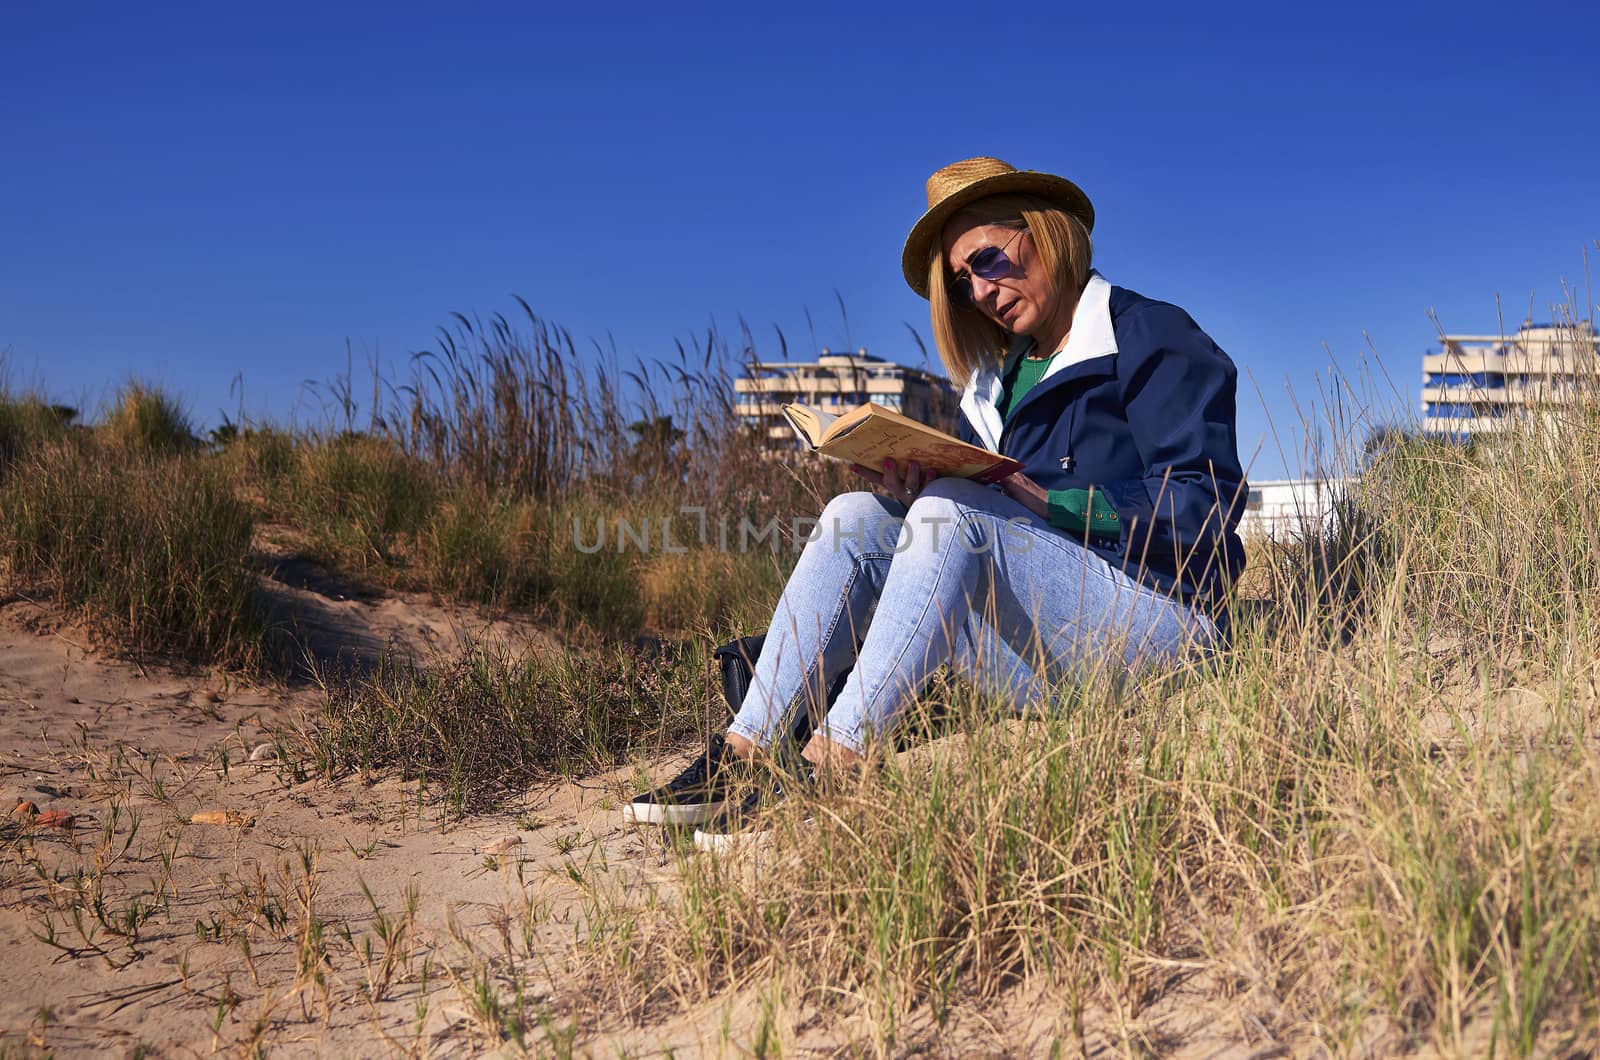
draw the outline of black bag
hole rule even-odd
[[[734,640],[715,649],[712,656],[719,663],[723,694],[731,714],[736,713],[748,692],[754,665],[763,647],[767,634],[763,633]],[[794,720],[791,735],[797,745],[803,745],[811,736],[813,721],[808,710],[800,710]],[[837,678],[828,692],[827,703],[830,708],[843,688],[849,675],[848,671]]]
[[[764,633],[738,639],[720,646],[714,650],[713,657],[719,664],[723,695],[731,713],[736,712],[748,691],[754,664],[766,639]]]

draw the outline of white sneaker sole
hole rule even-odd
[[[698,804],[627,803],[622,808],[622,816],[625,823],[646,825],[680,826],[706,823],[719,815],[726,805],[725,801]]]
[[[710,854],[728,854],[744,851],[754,851],[764,847],[771,841],[771,831],[759,830],[728,832],[708,832],[697,829],[693,838],[694,845],[697,850]]]

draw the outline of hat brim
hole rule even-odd
[[[922,298],[929,298],[929,264],[934,249],[941,240],[944,226],[951,217],[970,204],[987,197],[1002,194],[1033,194],[1052,201],[1081,220],[1087,230],[1092,231],[1095,217],[1093,206],[1086,194],[1074,183],[1064,178],[1036,171],[1013,171],[982,178],[947,196],[928,210],[914,225],[906,240],[902,256],[903,273],[909,286]]]

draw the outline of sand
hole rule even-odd
[[[782,999],[806,994],[764,983],[691,1004],[643,1010],[593,988],[593,962],[582,944],[595,893],[670,894],[677,865],[659,830],[624,826],[617,810],[650,762],[528,791],[501,811],[457,821],[398,778],[325,780],[295,774],[275,746],[319,711],[323,695],[312,681],[250,683],[233,675],[138,664],[110,656],[44,606],[14,598],[0,605],[0,814],[25,801],[41,814],[71,815],[71,831],[7,818],[0,854],[0,1054],[23,1049],[66,1055],[476,1055],[487,1052],[598,1056],[745,1055],[770,1021],[789,1055],[839,1055],[864,1030],[812,1009],[790,1010]],[[387,646],[439,661],[469,638],[499,640],[515,651],[548,651],[554,641],[539,630],[418,595],[356,593],[305,562],[287,559],[267,566],[265,583],[279,617],[292,617],[312,653],[358,663]],[[1129,1039],[1116,1013],[1088,1013],[1081,1039],[1065,1011],[1021,993],[1003,1003],[960,1010],[945,1027],[915,1017],[902,1028],[905,1051],[936,1055],[1037,1055],[1062,1038],[1089,1054],[1123,1052]],[[1183,1055],[1272,1055],[1275,1043],[1238,1013],[1218,1021],[1207,1005],[1218,985],[1175,964],[1161,1012],[1142,1013],[1137,1038]],[[520,992],[526,1021],[520,1027],[483,999],[510,1001]]]
[[[0,1047],[32,1046],[61,1054],[190,1055],[252,1051],[356,1055],[393,1053],[470,1054],[494,1047],[509,1034],[474,1009],[474,975],[496,977],[507,965],[502,925],[535,905],[538,924],[513,955],[526,989],[544,997],[552,1044],[569,1026],[598,1027],[582,996],[564,995],[584,893],[583,866],[603,861],[615,872],[645,881],[667,864],[658,835],[623,826],[616,809],[634,770],[531,790],[504,811],[456,822],[401,781],[297,779],[273,751],[277,735],[316,715],[323,696],[311,682],[252,684],[230,675],[135,664],[96,650],[86,635],[40,605],[13,599],[0,608],[0,815],[25,801],[45,817],[8,819],[0,851]],[[268,582],[279,609],[293,609],[310,643],[358,659],[388,645],[436,659],[470,636],[499,637],[525,651],[550,643],[539,632],[416,596],[346,594],[301,565]],[[672,1036],[679,1047],[697,1047],[693,1021]],[[39,825],[52,814],[71,814],[72,830]],[[528,1048],[545,1052],[536,1027]]]

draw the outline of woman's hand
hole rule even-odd
[[[920,464],[914,461],[908,463],[903,477],[892,459],[885,459],[882,471],[874,471],[861,465],[850,464],[851,471],[881,487],[898,501],[908,504],[930,483],[939,477],[938,472],[924,472]]]
[[[1019,471],[998,481],[997,485],[1004,494],[1022,505],[1041,518],[1048,520],[1048,495],[1046,490],[1035,482],[1024,473]]]

